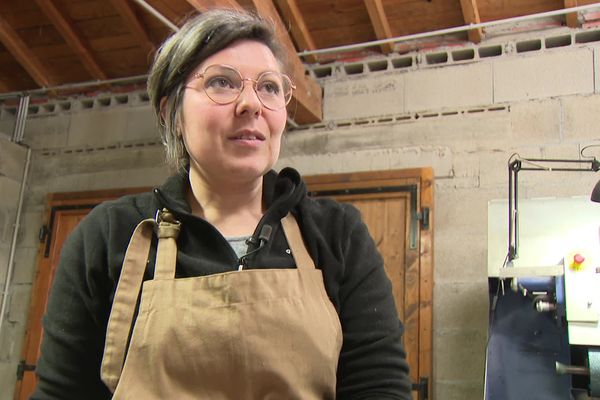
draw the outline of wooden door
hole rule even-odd
[[[22,357],[17,370],[17,381],[15,386],[14,395],[14,400],[24,400],[29,398],[35,388],[37,381],[35,373],[35,364],[39,357],[41,340],[43,333],[41,322],[42,317],[45,312],[50,289],[60,255],[62,245],[69,234],[93,207],[103,201],[131,193],[135,193],[146,189],[127,189],[120,190],[51,194],[48,198],[44,225],[40,232],[41,242],[37,258],[37,269],[32,288],[26,332],[22,348]]]
[[[330,196],[339,201],[351,203],[358,208],[384,260],[386,272],[391,281],[399,317],[405,325],[403,344],[406,350],[413,386],[413,399],[420,400],[431,399],[432,387],[432,298],[433,288],[432,241],[433,181],[431,168],[406,170],[345,174],[336,174],[307,177],[306,181],[312,196]]]

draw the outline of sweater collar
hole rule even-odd
[[[273,222],[282,218],[297,204],[305,197],[307,192],[306,187],[299,174],[294,168],[284,168],[278,173],[272,169],[263,176],[263,200],[267,209],[263,220],[267,220]],[[186,200],[186,192],[189,186],[189,179],[188,170],[183,170],[178,173],[168,178],[164,184],[154,189],[154,193],[161,207],[164,207],[177,214],[184,215],[189,215],[191,211],[190,207]]]

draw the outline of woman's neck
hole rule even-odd
[[[237,182],[225,182],[221,180],[217,182],[211,182],[192,168],[189,173],[190,187],[187,200],[191,208],[192,214],[202,217],[214,226],[226,237],[252,235],[263,213],[262,204],[262,178],[253,181],[241,183]]]

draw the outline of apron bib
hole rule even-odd
[[[164,212],[157,227],[158,245],[154,279],[143,283],[141,301],[130,342],[127,344],[155,223],[152,219],[142,221],[136,228],[127,250],[110,315],[101,373],[102,380],[114,394],[113,399],[331,399],[335,398],[337,364],[342,342],[341,328],[338,316],[326,293],[321,271],[316,268],[304,244],[297,222],[291,214],[282,219],[282,226],[298,268],[241,270],[206,276],[175,279],[176,239],[180,226],[168,212]]]

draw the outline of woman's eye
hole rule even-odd
[[[278,95],[281,91],[280,85],[275,82],[271,81],[267,81],[263,82],[260,82],[259,87],[258,86],[259,91],[267,93],[273,95]]]
[[[209,87],[215,89],[231,89],[235,88],[235,87],[229,78],[222,76],[217,76],[219,77],[214,77],[207,81],[207,87]]]

